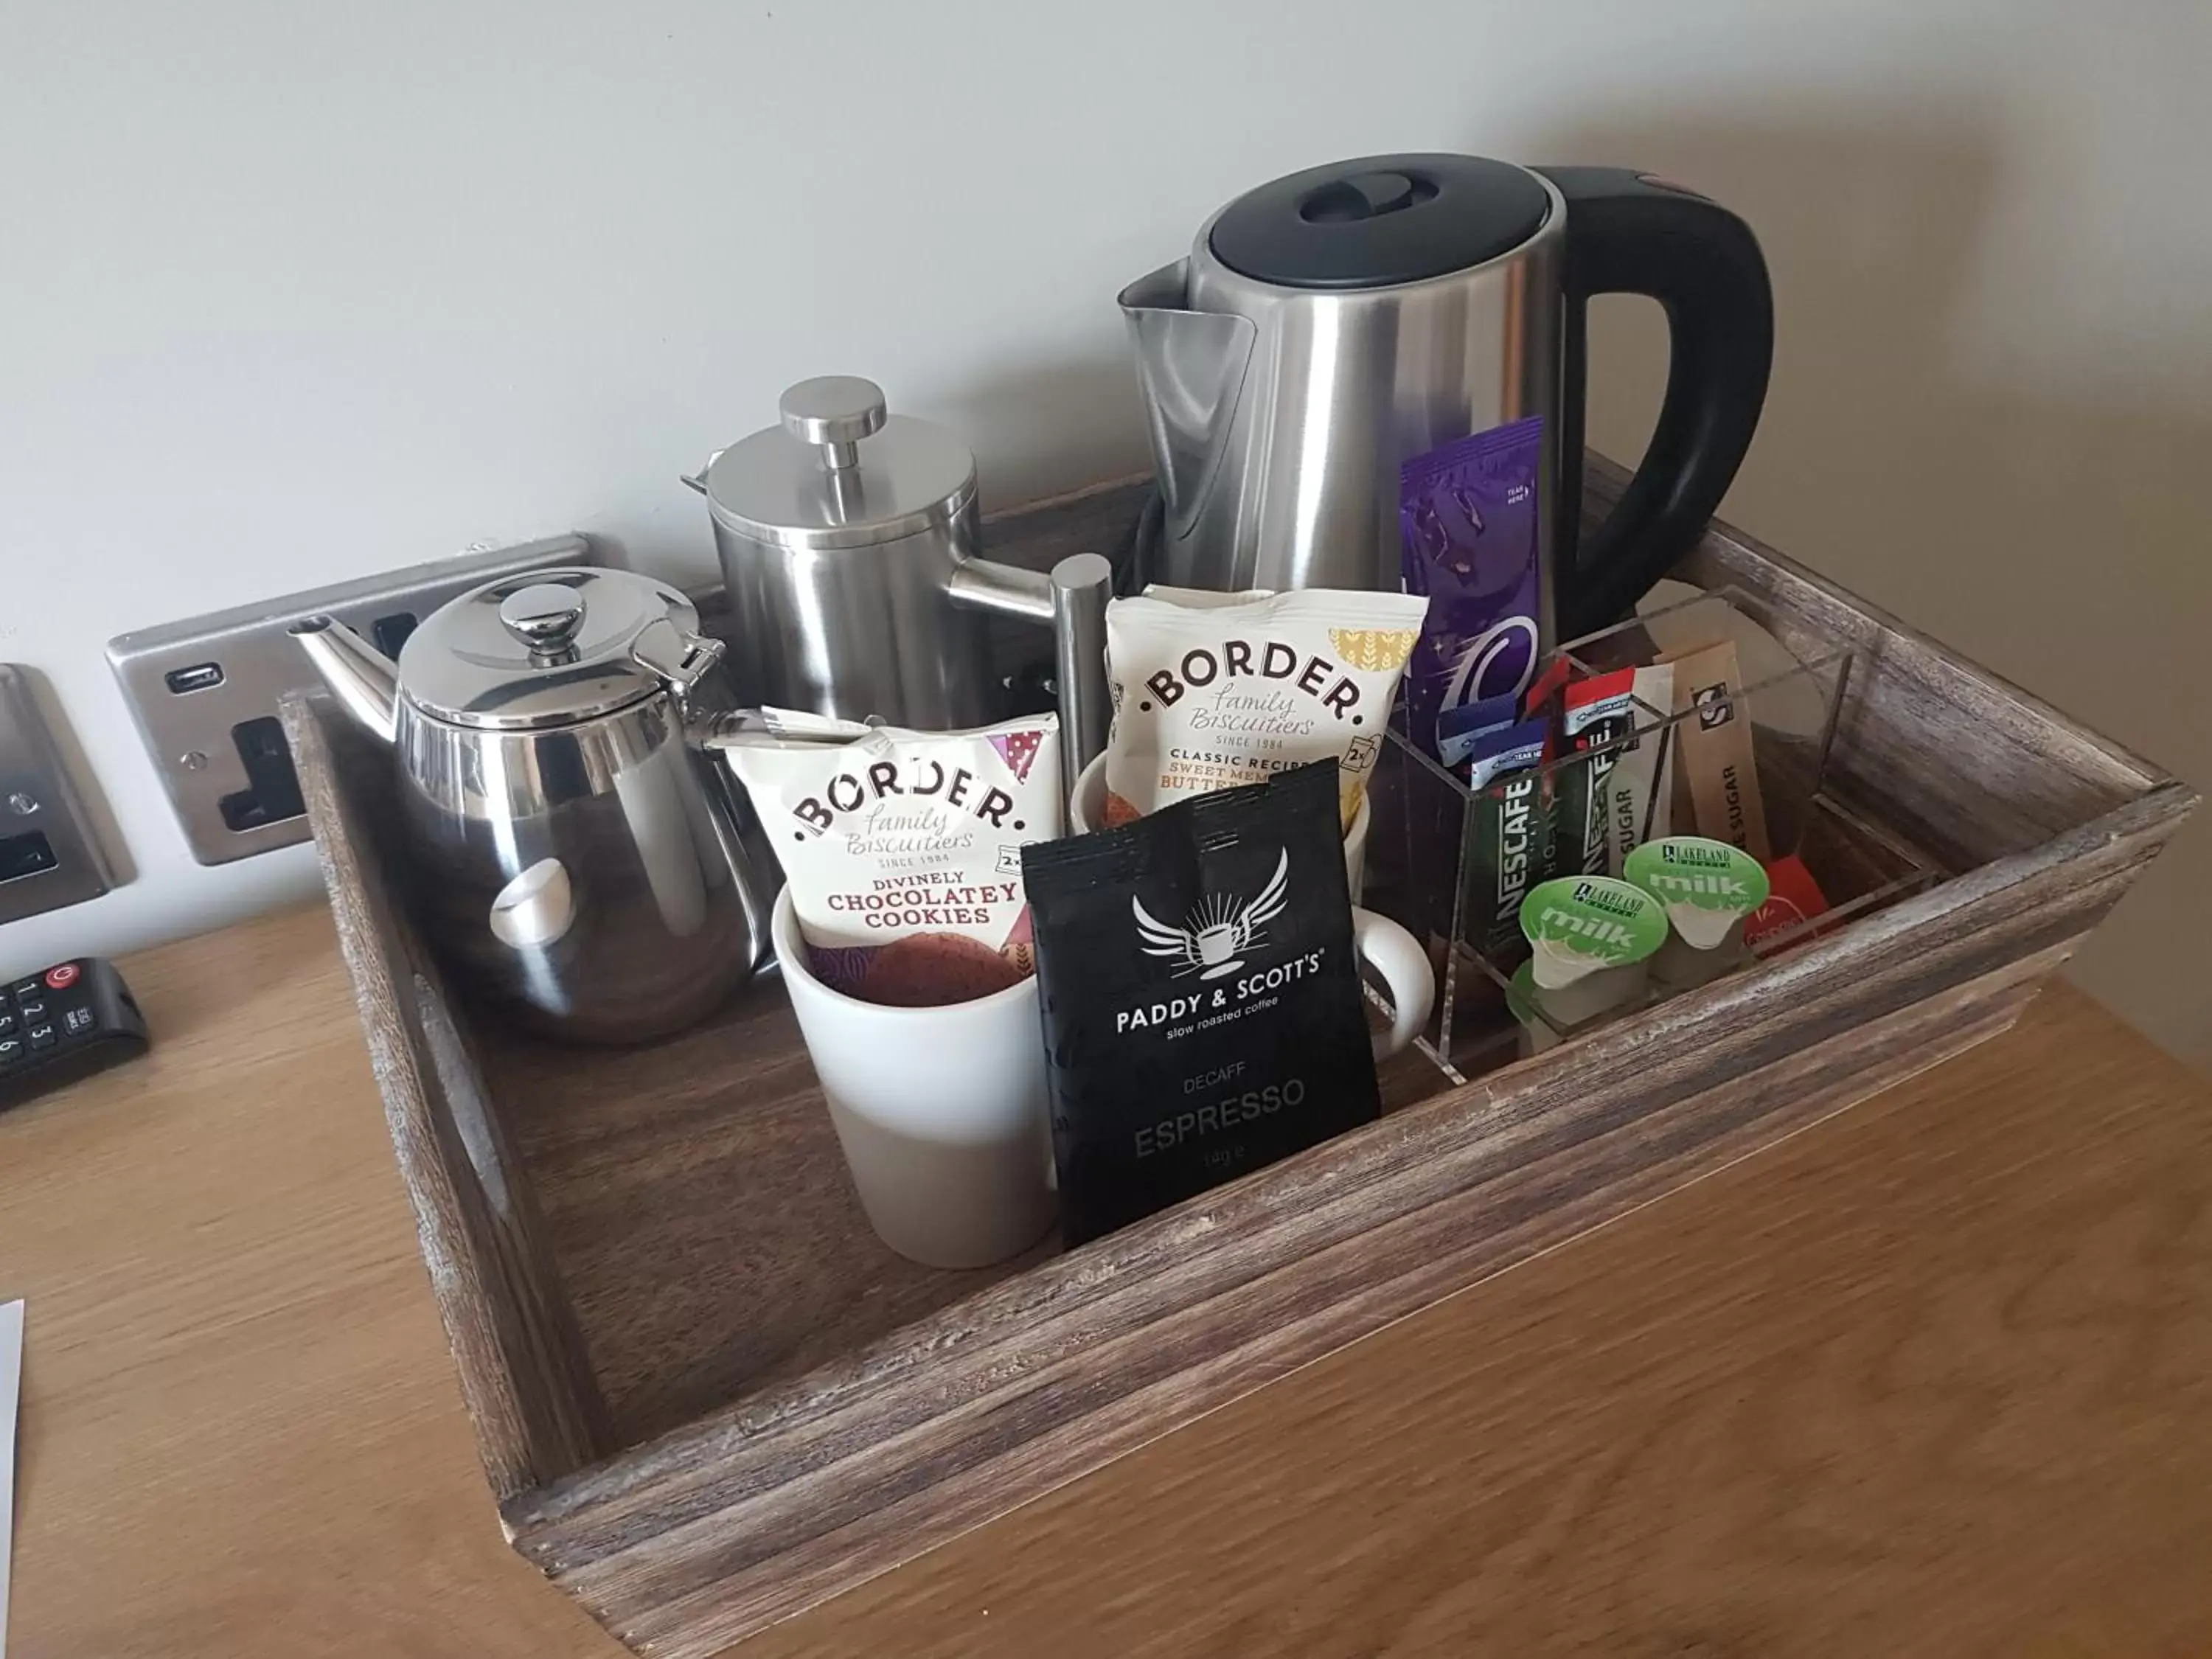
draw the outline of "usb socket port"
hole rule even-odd
[[[210,661],[168,671],[163,678],[170,693],[180,695],[212,689],[224,683],[224,672],[219,663]]]

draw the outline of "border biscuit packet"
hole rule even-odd
[[[988,994],[1018,983],[1033,971],[1030,921],[1022,877],[1022,845],[1062,835],[1058,718],[1047,713],[963,733],[924,733],[882,726],[848,744],[757,744],[724,750],[781,858],[812,972],[828,986],[863,1000],[902,1006],[941,1006]]]
[[[1340,828],[1349,829],[1377,757],[1401,673],[1417,638],[1428,603],[1423,597],[1360,591],[1308,589],[1277,593],[1222,594],[1154,586],[1138,598],[1110,601],[1107,611],[1108,665],[1115,714],[1106,758],[1106,823],[1117,825],[1189,796],[1263,781],[1277,772],[1328,757],[1338,762]]]

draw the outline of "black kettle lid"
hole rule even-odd
[[[1223,264],[1253,280],[1284,287],[1337,290],[1389,286],[1435,277],[1479,265],[1522,246],[1542,227],[1550,210],[1550,197],[1538,178],[1522,167],[1495,161],[1451,154],[1370,156],[1308,169],[1255,188],[1221,210],[1211,232],[1212,253]]]

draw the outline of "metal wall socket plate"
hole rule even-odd
[[[505,576],[552,568],[596,565],[600,562],[586,538],[572,534],[492,551],[465,555],[117,636],[106,653],[195,857],[203,866],[225,863],[306,841],[310,834],[276,714],[282,694],[317,685],[317,677],[288,629],[301,618],[326,613],[355,628],[393,657],[415,623],[462,592]]]
[[[38,707],[26,672],[12,665],[0,664],[0,925],[100,896],[112,885],[112,873]]]

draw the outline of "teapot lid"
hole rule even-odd
[[[1480,265],[1522,246],[1543,227],[1551,211],[1551,196],[1538,176],[1520,167],[1478,157],[1427,154],[1376,156],[1335,163],[1293,173],[1246,192],[1215,216],[1209,240],[1213,258],[1247,277],[1278,287],[1330,290],[1380,288],[1441,276]]]
[[[945,428],[915,417],[887,415],[884,393],[875,383],[857,376],[823,376],[798,383],[782,394],[780,425],[758,431],[717,454],[704,472],[703,490],[716,523],[749,539],[783,547],[832,549],[880,544],[941,526],[965,509],[975,496],[975,461],[967,446]]]
[[[398,658],[401,695],[422,712],[441,721],[481,728],[531,730],[573,724],[609,713],[670,689],[686,690],[721,656],[720,643],[700,637],[697,611],[680,591],[636,573],[578,567],[506,577],[463,594],[434,613],[408,636]]]

